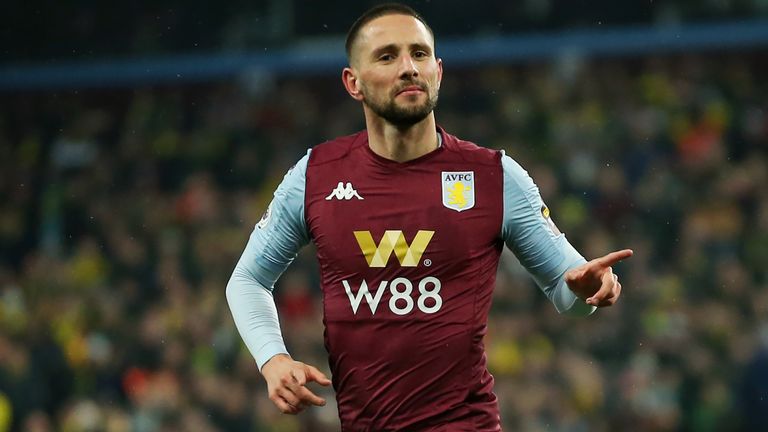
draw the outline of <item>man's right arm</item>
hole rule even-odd
[[[275,192],[274,197],[263,217],[256,225],[227,285],[226,295],[237,329],[261,370],[265,363],[277,354],[288,354],[281,334],[277,312],[272,293],[276,281],[294,259],[299,250],[309,242],[309,236],[304,219],[304,207],[305,175],[309,156],[309,151],[285,176]]]
[[[288,354],[281,334],[277,312],[272,293],[275,282],[293,260],[301,247],[308,243],[309,237],[304,218],[305,175],[309,156],[309,151],[286,175],[276,191],[268,209],[253,231],[246,247],[227,285],[226,296],[235,322],[240,334],[255,360],[267,383],[270,398],[283,413],[296,414],[309,405],[323,406],[326,402],[306,387],[307,382],[316,382],[327,387],[331,382],[325,375],[314,367],[292,359]]]

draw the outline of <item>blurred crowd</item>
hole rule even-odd
[[[3,95],[0,122],[0,431],[137,431],[338,431],[332,390],[316,389],[332,403],[294,417],[281,415],[267,398],[266,387],[235,329],[224,296],[224,287],[249,235],[286,170],[313,145],[363,128],[361,108],[345,94],[338,78],[321,76],[287,80],[268,76],[191,86]],[[447,64],[436,118],[449,132],[491,148],[503,149],[531,172],[559,227],[588,259],[625,246],[634,248],[635,256],[617,267],[624,289],[620,303],[585,319],[560,317],[510,253],[502,258],[486,344],[506,431],[675,431],[767,430],[768,414],[768,188],[768,63],[764,52],[612,60],[565,59],[550,63],[454,70]],[[275,295],[288,348],[297,359],[328,369],[322,339],[320,292],[315,259],[309,246],[278,282]]]
[[[336,0],[328,3],[306,0],[245,0],[180,2],[175,0],[135,0],[109,3],[77,1],[53,2],[42,7],[34,2],[5,2],[0,30],[1,62],[36,62],[50,64],[75,60],[225,51],[233,52],[272,49],[310,37],[337,38],[346,33],[355,17],[382,0]],[[419,11],[441,37],[476,35],[500,35],[625,26],[669,26],[727,20],[738,21],[768,18],[768,0],[669,0],[659,1],[635,0],[618,2],[613,0],[591,0],[587,2],[568,0],[483,0],[483,7],[468,7],[465,0],[400,0]]]

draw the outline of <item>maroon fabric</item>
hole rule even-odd
[[[503,243],[500,237],[503,206],[503,176],[499,152],[485,149],[441,131],[444,145],[429,154],[403,164],[379,157],[369,149],[366,131],[316,146],[311,153],[306,176],[305,219],[317,249],[323,294],[325,340],[343,431],[427,430],[432,431],[500,431],[497,399],[492,390],[494,380],[487,370],[483,341],[497,267]],[[383,268],[369,267],[353,231],[368,231],[378,246],[386,230],[400,230],[410,246],[419,230],[435,231],[416,267],[403,267],[393,252]],[[473,171],[475,207],[460,212],[444,207],[442,197],[442,172]],[[390,283],[397,278],[406,278],[412,286],[412,310],[400,316],[390,308]],[[357,294],[364,279],[373,298],[383,280],[388,282],[373,314],[366,299],[362,299],[355,315],[343,281]],[[426,297],[419,306],[419,282],[429,277],[439,279],[442,306],[432,314],[422,311],[436,308],[436,299]],[[327,198],[340,182],[350,184],[361,198]],[[394,305],[401,310],[408,307],[408,301],[399,298]],[[435,290],[435,279],[423,285],[426,292]],[[396,291],[403,292],[409,284],[401,279]]]

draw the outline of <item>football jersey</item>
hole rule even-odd
[[[322,288],[324,336],[343,431],[434,430],[500,431],[499,412],[483,344],[499,258],[505,243],[511,248],[558,310],[587,314],[594,310],[575,297],[562,281],[565,271],[585,261],[554,226],[533,182],[523,169],[500,151],[488,150],[439,130],[441,146],[420,158],[401,163],[384,158],[371,151],[365,131],[318,145],[288,173],[263,219],[259,222],[230,282],[233,291],[247,280],[256,281],[263,297],[302,245],[310,241],[316,245]],[[237,324],[243,336],[260,366],[274,355],[284,351],[273,304],[260,308],[264,320],[261,326]],[[253,313],[257,307],[229,298],[236,319]]]

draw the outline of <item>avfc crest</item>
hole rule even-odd
[[[475,203],[475,196],[474,171],[465,171],[463,172],[442,172],[441,176],[442,180],[442,202],[445,207],[459,212],[471,209]]]

